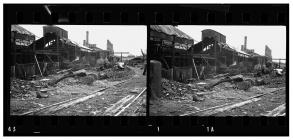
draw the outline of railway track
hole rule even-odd
[[[41,107],[37,109],[20,114],[20,116],[29,115],[35,115],[43,113],[48,114],[54,113],[61,110],[69,107],[74,105],[88,100],[97,96],[98,96],[102,95],[105,91],[106,90],[110,89],[114,87],[132,80],[133,79],[129,79],[118,83],[112,86],[111,86],[104,88],[99,89],[95,91],[94,91],[88,95],[87,96],[79,97],[74,98],[63,101],[49,105]]]
[[[128,95],[120,100],[116,103],[107,109],[104,114],[110,116],[118,116],[122,115],[123,112],[128,108],[140,97],[144,94],[146,94],[146,88],[144,88],[137,96],[133,95]]]

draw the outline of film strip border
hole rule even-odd
[[[239,4],[231,4],[205,5],[201,4],[197,5],[192,4],[176,5],[135,5],[137,4],[129,5],[56,5],[52,4],[48,5],[35,5],[5,5],[4,10],[6,14],[10,18],[6,18],[8,23],[15,24],[66,24],[89,25],[101,24],[108,25],[118,24],[121,25],[135,25],[168,24],[177,25],[181,24],[186,25],[288,25],[289,21],[289,4],[255,4],[251,5],[247,4],[243,5]]]
[[[190,25],[284,25],[289,27],[289,4],[247,5],[149,5],[56,5],[52,4],[48,5],[36,5],[4,5],[4,34],[8,32],[11,24],[65,24],[76,25],[139,25],[162,24],[168,24],[177,25],[181,24]],[[261,135],[265,136],[272,135],[289,135],[289,120],[288,103],[287,105],[287,116],[274,118],[260,117],[200,117],[196,116],[190,117],[152,117],[148,116],[144,117],[67,117],[47,116],[43,117],[35,116],[9,116],[9,109],[4,108],[4,134],[7,135],[100,135],[138,135],[142,136],[147,135],[187,135],[191,136],[208,135]],[[287,44],[289,47],[289,34],[287,29]],[[4,100],[5,108],[10,103]],[[4,36],[4,40],[9,40],[8,36]],[[10,42],[5,42],[3,46],[7,46]],[[287,91],[287,104],[289,101],[289,96]],[[8,98],[7,94],[3,94],[6,100]],[[6,82],[4,87],[10,87]],[[287,50],[287,57],[289,52]],[[287,87],[289,86],[287,81]]]
[[[13,116],[9,118],[7,127],[4,134],[12,136],[16,135],[27,136],[36,136],[40,135],[44,136],[57,135],[77,136],[81,135],[90,136],[132,136],[130,135],[139,136],[147,136],[151,135],[158,136],[229,136],[283,136],[289,134],[289,128],[285,117],[268,118],[266,117],[256,117],[252,118],[247,116],[245,117],[200,117],[196,116],[180,117],[135,117],[112,117],[108,116],[100,117],[83,117],[71,116],[67,117],[47,116],[32,116],[34,117],[25,116],[19,117]],[[6,131],[9,127],[10,131]]]

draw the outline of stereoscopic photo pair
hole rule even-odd
[[[197,25],[68,25],[51,25],[15,24],[11,26],[10,67],[10,115],[21,116],[25,115],[36,116],[181,116],[286,116],[286,51],[286,26],[219,26]]]

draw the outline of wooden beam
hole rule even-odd
[[[124,106],[124,104],[125,104],[133,98],[134,98],[135,95],[127,95],[127,96],[123,98],[113,105],[107,109],[106,110],[104,113],[104,115],[108,115],[113,116],[115,113],[116,115],[116,112]],[[120,114],[118,111],[117,115],[118,113]]]
[[[43,75],[41,69],[39,65],[39,63],[37,59],[36,55],[34,55],[35,60],[37,64],[39,71],[42,77],[43,77]]]
[[[80,98],[71,102],[66,103],[59,106],[58,107],[48,111],[50,113],[54,113],[60,110],[74,105],[85,101],[90,99],[96,96],[99,96],[103,94],[105,92],[97,92],[93,94],[91,94],[91,95]]]
[[[247,104],[261,100],[261,98],[252,98],[252,99],[237,103],[227,106],[226,106],[219,108],[218,108],[214,110],[209,110],[205,112],[201,113],[205,116],[208,116],[216,114],[222,112],[230,110],[237,107],[240,107]]]
[[[198,79],[199,81],[199,77],[196,66],[193,58],[192,59],[193,65]]]
[[[114,115],[114,116],[118,116],[127,108],[135,101],[146,91],[146,88],[144,88],[142,92],[138,95],[126,106],[122,108],[119,112]]]
[[[273,117],[278,116],[283,115],[281,114],[285,111],[286,107],[285,104],[283,104],[279,106],[271,111],[267,114],[264,116],[275,116]]]

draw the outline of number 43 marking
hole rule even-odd
[[[10,132],[15,132],[16,130],[15,126],[11,127],[10,125],[8,128],[9,133]]]

